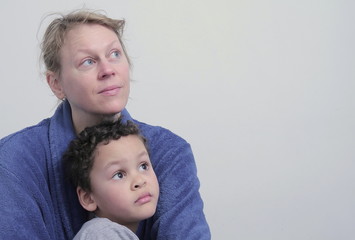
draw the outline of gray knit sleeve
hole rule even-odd
[[[124,226],[111,221],[105,218],[93,218],[93,219],[85,223],[80,230],[76,235],[73,240],[103,240],[101,239],[110,240],[139,240],[138,238],[131,230]]]

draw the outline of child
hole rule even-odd
[[[139,133],[139,129],[132,121],[123,124],[120,119],[116,122],[104,122],[96,126],[87,128],[79,134],[77,138],[71,142],[68,149],[63,157],[67,175],[76,188],[79,201],[83,208],[95,215],[93,219],[85,223],[74,239],[139,239],[134,233],[137,229],[140,221],[150,217],[155,213],[159,194],[159,187],[157,179],[152,167],[147,149],[145,138]]]

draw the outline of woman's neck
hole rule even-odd
[[[118,114],[108,115],[95,115],[87,116],[89,115],[83,116],[79,114],[72,114],[72,119],[75,131],[77,135],[87,127],[90,127],[100,123],[100,122],[105,121],[118,121],[116,120],[120,117],[121,113],[116,113]]]

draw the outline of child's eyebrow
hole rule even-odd
[[[108,163],[104,166],[105,171],[106,170],[114,166],[120,166],[122,162],[122,160],[115,160],[117,161],[112,161]]]
[[[142,151],[137,155],[138,157],[147,156],[145,155],[149,156],[148,152],[145,150]]]
[[[115,166],[113,167],[118,167],[124,163],[124,162],[131,161],[131,159],[127,159],[123,158],[122,159],[111,161],[104,166],[104,167],[105,170],[110,169],[108,168]],[[136,157],[139,159],[139,158],[147,156],[149,157],[148,151],[144,150],[139,153],[138,153]]]

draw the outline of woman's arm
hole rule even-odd
[[[196,166],[193,154],[190,146],[186,141],[167,130],[162,128],[155,128],[154,131],[149,130],[144,133],[148,139],[152,163],[160,184],[160,196],[157,211],[152,220],[145,221],[150,226],[143,227],[144,239],[157,239],[161,240],[178,239],[211,239],[210,231],[203,210],[203,203],[199,191],[200,184],[198,179]]]
[[[26,174],[27,170],[23,169],[22,179],[10,172],[0,164],[0,199],[0,239],[10,239],[15,240],[30,239],[57,239],[55,231],[53,227],[55,224],[52,217],[50,217],[50,200],[46,203],[46,198],[42,193],[40,188],[45,189],[47,186],[35,186],[35,182],[31,175]]]

